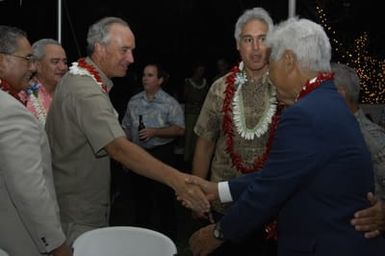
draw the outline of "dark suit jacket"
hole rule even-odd
[[[261,172],[243,176],[229,182],[231,193],[236,202],[220,222],[225,238],[232,240],[239,240],[252,231],[259,228],[276,217],[279,225],[278,255],[323,255],[327,256],[380,255],[384,254],[385,240],[381,238],[366,240],[360,232],[355,231],[350,222],[354,212],[369,206],[366,196],[367,192],[373,191],[373,174],[370,156],[357,123],[342,98],[337,92],[333,82],[324,82],[321,86],[284,111],[281,118],[268,162]]]

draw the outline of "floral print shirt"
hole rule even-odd
[[[354,115],[358,122],[369,150],[371,154],[374,167],[375,181],[375,189],[376,195],[384,200],[385,198],[385,132],[384,128],[374,123],[367,118],[361,109],[354,113]]]
[[[48,111],[52,101],[52,96],[44,86],[38,81],[37,81],[24,91],[21,91],[19,95],[26,100],[26,106],[29,112],[30,111],[36,117],[44,127]]]

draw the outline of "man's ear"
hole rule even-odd
[[[103,45],[98,42],[96,42],[95,45],[95,51],[98,52],[103,52],[105,48],[104,49],[104,45]]]
[[[296,57],[292,51],[290,50],[286,50],[283,54],[283,61],[284,59],[285,68],[290,71],[295,68],[296,68],[296,61],[297,63]]]
[[[41,65],[40,61],[35,61],[36,71],[40,71],[41,67]]]
[[[160,85],[162,85],[163,84],[165,79],[162,77],[161,76],[159,83],[160,81]]]
[[[4,67],[5,59],[5,58],[3,54],[0,54],[0,74],[2,74],[5,66]]]

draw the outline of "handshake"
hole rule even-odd
[[[180,180],[174,188],[176,192],[177,200],[180,201],[183,206],[192,210],[198,214],[202,216],[206,216],[210,211],[210,201],[212,201],[219,198],[218,189],[218,183],[210,182],[201,178],[197,176],[181,173]]]
[[[219,197],[219,187],[218,183],[210,182],[199,177],[182,173],[178,185],[175,189],[177,192],[177,198],[182,204],[184,206],[194,211],[198,217],[207,217],[211,223],[214,222],[210,213],[210,201],[217,199],[224,199]],[[351,224],[358,231],[363,233],[364,237],[368,239],[378,237],[385,229],[385,203],[375,197],[372,193],[368,193],[367,198],[371,205],[369,208],[359,210],[352,215]],[[208,255],[217,248],[224,242],[222,238],[217,238],[215,235],[216,230],[221,230],[217,228],[220,224],[210,224],[196,231],[189,239],[190,246],[194,256],[198,256]],[[224,197],[226,197],[226,192],[220,189]]]
[[[219,196],[218,183],[208,181],[196,176],[183,173],[180,173],[179,181],[174,189],[175,189],[178,201],[180,201],[183,206],[192,210],[199,216],[207,216],[212,223],[212,221],[210,214],[210,201],[212,201],[220,198]],[[358,210],[352,217],[351,223],[357,231],[363,232],[365,237],[369,239],[376,237],[382,233],[385,233],[385,202],[375,197],[373,193],[369,192],[367,198],[371,206],[365,209]]]

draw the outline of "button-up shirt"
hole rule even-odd
[[[156,128],[169,127],[173,125],[176,125],[183,128],[185,127],[183,110],[178,102],[171,96],[161,89],[159,89],[152,100],[149,100],[144,91],[141,92],[133,96],[129,101],[125,115],[122,121],[122,125],[124,129],[133,142],[144,148],[148,149],[169,143],[175,139],[173,138],[154,137],[145,141],[140,141],[138,135],[139,115],[142,115],[144,124],[146,128]]]

